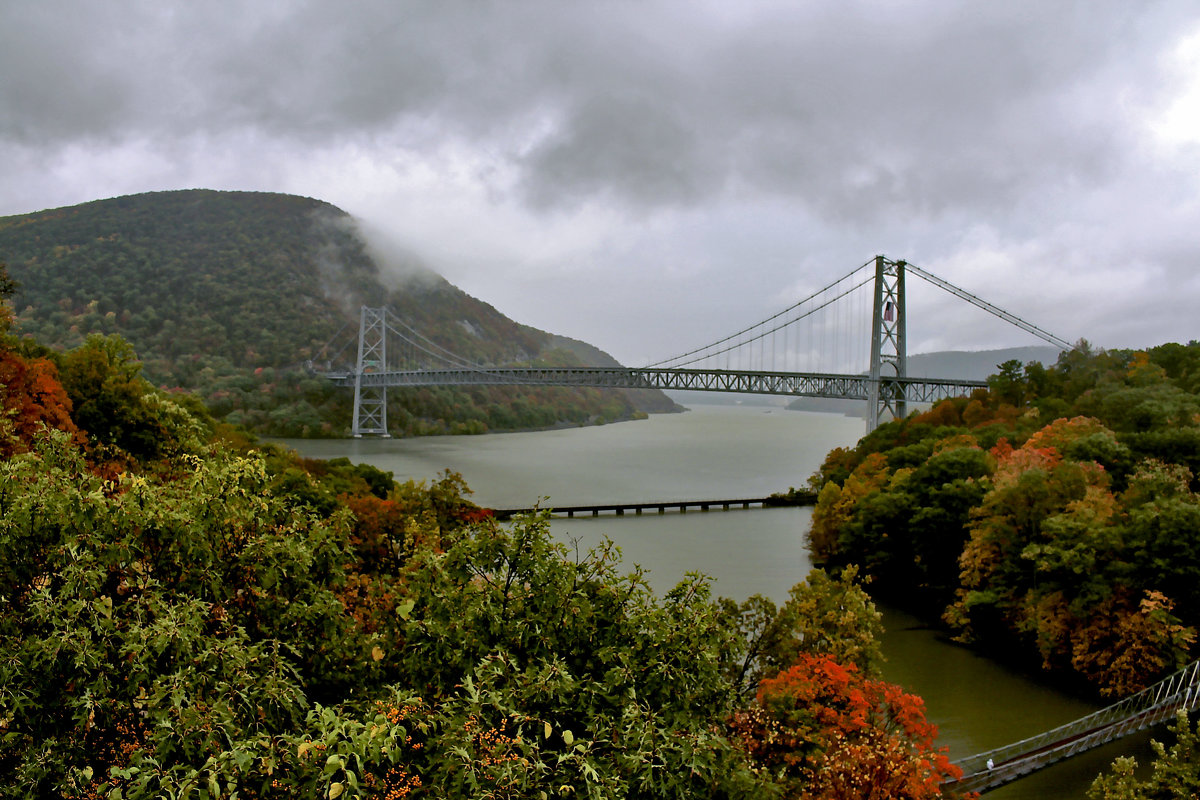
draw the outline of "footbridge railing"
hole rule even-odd
[[[986,792],[1075,755],[1173,718],[1180,711],[1190,711],[1200,704],[1200,659],[1156,684],[1103,709],[1056,728],[1018,742],[960,760],[955,764],[963,770],[963,777],[957,781],[944,783],[943,790],[950,796],[972,792]]]

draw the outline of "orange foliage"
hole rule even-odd
[[[11,428],[0,440],[0,454],[6,456],[27,450],[30,442],[43,425],[71,433],[82,443],[82,437],[71,418],[71,402],[59,381],[55,365],[43,358],[27,360],[12,352],[0,351],[0,404]]]
[[[1073,634],[1072,661],[1074,668],[1100,686],[1102,694],[1124,696],[1145,688],[1149,681],[1173,669],[1181,667],[1187,661],[1189,648],[1196,638],[1195,629],[1183,626],[1173,612],[1173,601],[1157,591],[1147,591],[1135,608],[1127,592],[1119,591],[1092,613],[1086,625]]]
[[[351,544],[362,560],[375,569],[388,565],[396,564],[411,548],[411,543],[406,543],[406,527],[411,515],[405,505],[394,500],[385,500],[373,495],[353,495],[343,494],[338,498],[354,514],[355,520],[350,539]]]
[[[826,656],[802,654],[790,669],[760,684],[757,707],[737,713],[731,725],[750,755],[770,772],[781,777],[801,800],[892,800],[939,799],[942,782],[962,775],[949,761],[945,749],[935,749],[936,727],[925,720],[923,700],[890,683],[865,677],[854,665],[843,665]]]
[[[958,427],[964,425],[962,413],[966,403],[960,399],[948,399],[940,402],[927,411],[917,415],[908,421],[911,426],[926,424],[935,426]]]
[[[1001,490],[1013,486],[1023,473],[1036,469],[1049,471],[1063,461],[1059,451],[1052,446],[1038,447],[1032,438],[1019,449],[1013,449],[1007,440],[1002,438],[990,451],[997,461],[997,467],[992,477],[995,490]]]
[[[1098,433],[1112,434],[1102,423],[1091,417],[1078,416],[1070,419],[1061,418],[1050,423],[1032,435],[1026,443],[1026,447],[1037,448],[1053,448],[1059,452],[1064,452],[1069,444],[1084,437]]]
[[[890,477],[886,456],[880,453],[873,453],[866,456],[845,481],[842,488],[831,482],[821,489],[808,534],[810,548],[817,561],[826,559],[836,553],[838,537],[843,526],[853,515],[855,507],[862,498],[886,485]]]

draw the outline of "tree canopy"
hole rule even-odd
[[[989,381],[990,388],[880,427],[852,449],[832,452],[813,482],[820,492],[809,537],[813,555],[833,568],[857,563],[873,578],[874,592],[940,615],[961,638],[1025,655],[1048,670],[1080,677],[1105,694],[1123,695],[1146,685],[1192,658],[1200,603],[1200,549],[1193,534],[1200,519],[1197,474],[1200,458],[1200,342],[1138,351],[1093,352],[1086,347],[1064,354],[1053,368],[1009,362]]]

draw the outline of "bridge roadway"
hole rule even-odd
[[[520,385],[688,390],[869,400],[872,381],[870,376],[820,373],[666,368],[577,367],[573,368],[467,368],[365,372],[361,376],[361,387],[409,387],[432,386]],[[909,377],[880,379],[881,393],[895,392],[903,386],[905,402],[930,403],[951,397],[969,394],[971,390],[987,386],[987,381]],[[356,375],[352,372],[324,373],[335,385],[354,387]]]

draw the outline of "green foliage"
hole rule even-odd
[[[65,434],[49,433],[33,451],[1,463],[0,584],[6,588],[0,628],[0,714],[8,728],[0,760],[16,785],[40,795],[86,767],[99,777],[124,768],[131,753],[149,753],[165,765],[155,773],[157,784],[195,769],[233,737],[285,729],[303,717],[311,698],[335,693],[362,670],[364,641],[355,635],[335,591],[342,578],[346,536],[345,516],[325,522],[264,491],[267,477],[261,461],[235,458],[195,461],[187,478],[164,483],[127,473],[112,481],[91,474]]]
[[[1170,729],[1177,741],[1169,748],[1157,741],[1151,741],[1155,756],[1151,773],[1139,778],[1136,772],[1138,766],[1136,760],[1130,757],[1118,758],[1112,765],[1112,773],[1099,776],[1092,785],[1087,795],[1090,800],[1190,800],[1200,795],[1200,724],[1194,731],[1185,712],[1180,712]]]
[[[711,795],[738,777],[727,773],[736,758],[726,742],[707,728],[730,711],[735,697],[721,658],[735,644],[704,578],[691,576],[657,601],[639,573],[620,577],[611,545],[572,561],[563,546],[550,541],[544,515],[521,521],[510,529],[484,528],[440,554],[426,553],[408,580],[414,605],[405,630],[404,673],[436,695],[472,701],[477,692],[517,717],[545,727],[537,748],[523,754],[531,763],[526,781],[539,773],[554,773],[555,781],[535,784],[549,794],[573,793],[589,796],[656,796]],[[499,724],[494,707],[487,716],[492,726]],[[556,763],[574,763],[567,776]]]
[[[433,796],[752,797],[770,789],[723,732],[737,699],[728,656],[742,646],[722,607],[710,599],[707,579],[691,575],[661,599],[653,596],[640,574],[621,575],[611,544],[575,560],[549,537],[545,516],[502,527],[464,527],[472,514],[460,476],[448,472],[431,486],[397,485],[386,474],[345,463],[305,462],[285,454],[183,456],[164,477],[126,472],[109,479],[93,473],[68,433],[48,431],[31,448],[0,463],[0,773],[6,776],[0,796],[98,796],[387,797],[418,791]],[[405,561],[388,564],[362,560],[352,534],[356,523],[339,498],[396,504],[412,549]]]
[[[170,455],[199,452],[211,434],[207,424],[207,415],[193,405],[190,412],[157,390],[140,376],[142,366],[131,345],[118,336],[90,335],[84,343],[61,357],[61,381],[73,405],[73,419],[89,436],[93,445],[114,450],[147,461]]]

